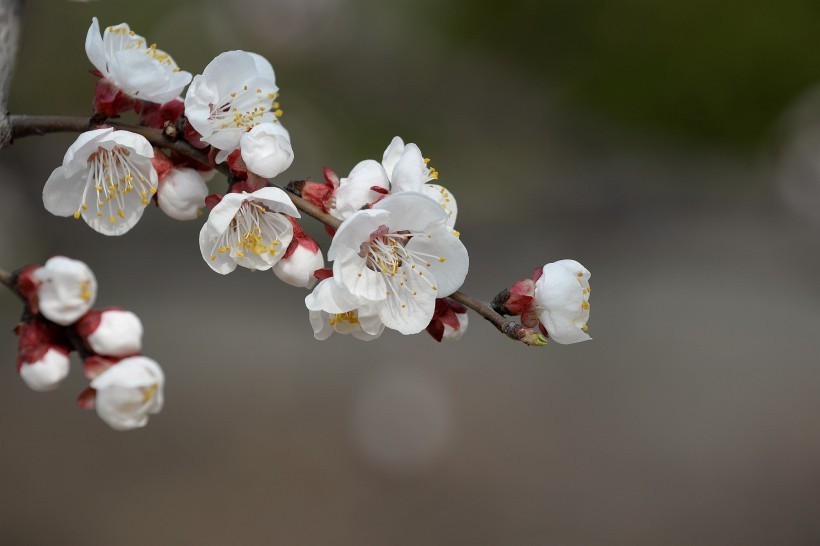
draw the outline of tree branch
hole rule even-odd
[[[13,138],[60,132],[82,132],[100,127],[87,118],[62,116],[38,116],[14,115],[8,117],[11,124]],[[449,296],[453,300],[457,301],[476,312],[490,322],[501,332],[508,337],[531,346],[540,346],[547,343],[547,339],[538,332],[506,318],[495,311],[491,306],[459,291]],[[177,152],[203,164],[211,164],[205,153],[184,141],[173,138],[175,131],[169,135],[169,131],[113,122],[109,122],[104,125],[136,133],[146,138],[152,145]],[[286,191],[296,207],[304,213],[320,221],[335,230],[341,225],[341,221],[299,196],[275,184],[270,184]],[[224,163],[216,166],[216,170],[230,177],[230,168]],[[11,143],[0,143],[0,149]]]
[[[4,147],[12,138],[12,130],[7,112],[8,96],[11,80],[16,58],[20,34],[21,19],[23,0],[0,0],[0,148]]]

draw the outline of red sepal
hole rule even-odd
[[[240,192],[252,193],[258,190],[269,186],[268,180],[253,173],[248,172],[247,177],[231,184],[229,192],[232,193],[242,193]]]
[[[314,271],[313,275],[316,279],[320,281],[332,277],[333,273],[332,269],[328,268],[321,268],[323,269],[318,269]]]
[[[85,409],[94,409],[95,406],[96,390],[90,387],[86,387],[80,394],[77,399],[77,403],[80,408]]]
[[[205,197],[205,203],[209,210],[213,210],[213,209],[222,199],[222,195],[218,194],[211,194]]]
[[[106,79],[100,79],[95,86],[94,99],[94,110],[108,117],[117,117],[121,113],[133,110],[140,113],[141,105],[140,101],[129,96],[124,93],[116,86]]]
[[[170,158],[162,151],[158,148],[154,147],[154,155],[151,159],[151,162],[156,171],[158,176],[158,180],[162,180],[174,167],[174,164]]]
[[[443,338],[444,330],[444,325],[441,321],[437,320],[432,320],[425,329],[437,342],[441,342]]]
[[[329,203],[333,196],[336,187],[330,182],[317,182],[308,180],[302,185],[301,192],[301,196],[314,205],[320,208],[325,212],[329,212]]]
[[[513,284],[509,290],[509,296],[503,304],[512,315],[522,315],[532,308],[534,304],[534,293],[535,283],[529,279],[524,279]]]
[[[209,144],[206,143],[201,140],[201,136],[186,120],[185,127],[183,133],[185,140],[194,147],[200,149],[208,148]]]
[[[37,291],[38,281],[34,278],[33,273],[41,266],[32,265],[20,269],[16,274],[16,288],[22,297],[26,299],[29,309],[34,313],[39,313],[39,307]]]
[[[90,380],[92,380],[106,370],[112,366],[119,362],[120,358],[106,357],[98,355],[93,355],[88,357],[84,360],[83,367],[84,375]]]
[[[65,337],[64,332],[59,326],[39,318],[35,318],[19,324],[15,327],[15,333],[18,337],[18,372],[24,362],[33,363],[41,360],[50,348],[63,352],[66,356],[70,353],[69,342]]]
[[[166,123],[175,123],[182,115],[184,111],[184,102],[178,99],[174,99],[163,104],[159,104],[142,101],[140,116],[140,124],[146,126],[158,129],[163,129]]]

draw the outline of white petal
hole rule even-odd
[[[179,220],[192,220],[198,218],[200,212],[205,206],[205,199],[208,194],[208,189],[202,177],[197,170],[188,168],[173,168],[159,183],[157,197],[159,208],[170,217]]]
[[[368,268],[366,264],[366,259],[353,252],[345,252],[334,261],[333,268],[335,282],[343,287],[353,295],[371,301],[376,301],[384,299],[387,291],[384,276]]]
[[[65,167],[60,166],[53,171],[46,183],[42,192],[44,206],[47,211],[57,216],[67,217],[79,211],[86,184],[86,173],[77,173],[67,177]]]
[[[305,299],[305,303],[307,308],[312,311],[322,311],[332,314],[345,313],[356,309],[360,304],[361,300],[350,294],[346,289],[334,282],[333,278],[327,278],[318,283],[311,293]]]
[[[273,187],[266,187],[249,194],[249,198],[263,202],[271,211],[286,214],[294,218],[300,218],[300,214],[294,205],[287,193],[279,188]]]
[[[83,262],[60,256],[55,256],[46,261],[44,265],[34,271],[33,276],[38,284],[37,289],[38,305],[41,314],[51,321],[64,326],[72,324],[89,311],[94,304],[97,293],[97,281],[91,269]]]
[[[390,215],[387,211],[371,209],[356,212],[341,224],[331,242],[327,255],[329,260],[336,260],[338,255],[346,249],[358,253],[362,243],[369,241],[370,235],[382,225],[387,225],[390,220]]]
[[[32,363],[23,362],[20,371],[20,375],[25,384],[33,390],[41,392],[50,391],[56,389],[67,376],[69,372],[69,358],[65,351],[53,348],[49,348],[41,359],[36,362]]]
[[[382,164],[387,174],[388,178],[392,179],[393,171],[403,152],[405,147],[404,141],[399,136],[395,136],[392,140],[390,144],[385,150],[383,154]]]
[[[439,223],[432,226],[428,234],[413,237],[405,247],[408,252],[420,252],[433,256],[426,259],[430,266],[425,268],[435,278],[435,282],[438,289],[438,297],[445,297],[458,290],[465,280],[469,267],[469,258],[468,253],[462,242],[454,235],[451,229],[444,224]],[[444,258],[443,262],[435,258]]]
[[[216,272],[224,275],[230,273],[236,269],[237,265],[236,261],[226,252],[212,252],[214,246],[222,233],[215,230],[207,223],[203,225],[200,232],[199,239],[201,254],[206,263]]]
[[[429,171],[422,155],[418,147],[415,144],[411,143],[406,145],[400,158],[393,169],[391,179],[391,192],[417,191],[423,184],[429,180]]]
[[[257,53],[251,52],[246,52],[254,61],[257,75],[275,82],[275,76],[273,67],[267,59]]]
[[[220,202],[211,210],[205,225],[209,227],[217,236],[226,231],[242,205],[244,201],[251,195],[244,192],[242,193],[231,193],[224,195]]]
[[[421,186],[418,191],[436,201],[442,208],[448,217],[446,223],[449,227],[453,228],[456,222],[458,209],[455,198],[447,189],[440,185],[427,183]]]
[[[381,195],[373,191],[371,187],[378,187],[387,190],[389,186],[389,181],[382,165],[374,160],[363,160],[355,166],[348,177],[340,180],[340,184],[334,193],[334,205],[331,213],[338,218],[344,220],[363,207],[377,200]]]
[[[405,335],[414,334],[420,332],[426,328],[433,316],[437,291],[431,288],[429,276],[423,271],[405,266],[396,276],[388,279],[387,289],[391,293],[382,301],[377,303],[380,318],[388,328],[394,329]]]
[[[92,23],[87,33],[85,44],[85,49],[89,59],[96,69],[100,71],[105,76],[107,75],[106,58],[101,34],[97,18],[93,16]]]
[[[143,327],[141,321],[134,313],[124,310],[106,310],[101,315],[100,322],[96,329],[88,336],[87,341],[90,348],[95,352],[101,355],[119,357],[133,355],[140,352],[142,347]]]
[[[328,320],[328,314],[320,311],[309,311],[309,319],[314,332],[315,339],[320,340],[324,340],[330,337],[334,331]]]
[[[426,232],[431,225],[436,222],[444,223],[447,219],[447,215],[437,203],[428,197],[416,192],[405,192],[389,195],[373,206],[373,210],[387,210],[390,214],[390,220],[389,225],[392,231],[407,230],[414,232]]]
[[[305,288],[311,288],[316,282],[316,278],[312,275],[316,270],[324,268],[324,262],[321,250],[314,252],[304,246],[298,244],[292,254],[286,258],[279,260],[273,268],[273,271],[278,278],[289,285]]]
[[[364,333],[370,335],[372,340],[378,337],[382,334],[384,328],[384,324],[379,317],[378,312],[378,305],[372,304],[366,304],[360,306],[358,310],[358,316],[360,325]]]
[[[265,178],[272,178],[285,171],[292,163],[294,156],[287,130],[279,123],[261,123],[243,135],[240,140],[240,145],[242,157],[250,171]]]
[[[67,177],[78,172],[87,170],[89,156],[96,151],[101,146],[105,147],[105,143],[108,142],[109,135],[114,132],[114,128],[102,128],[81,133],[67,151],[64,157],[62,165],[66,168]],[[112,147],[109,142],[108,149]]]

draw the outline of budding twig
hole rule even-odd
[[[13,138],[59,132],[84,132],[98,127],[89,118],[62,116],[38,116],[14,115],[8,117],[11,125]],[[487,304],[460,291],[448,296],[476,312],[490,322],[501,332],[508,337],[531,346],[545,345],[548,341],[541,333],[504,317]],[[142,135],[154,146],[174,151],[203,164],[211,164],[206,154],[184,141],[171,138],[163,130],[108,121],[105,125],[121,130],[125,130]],[[339,228],[341,221],[308,201],[280,186],[270,183],[287,192],[297,209],[309,216],[320,221],[334,230]],[[230,168],[224,163],[214,167],[220,172],[230,177]],[[11,143],[0,142],[0,149]]]
[[[1,284],[16,293],[17,292],[13,285],[11,281],[12,274],[0,268],[0,284]]]

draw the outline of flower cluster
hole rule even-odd
[[[86,51],[99,79],[95,92],[95,128],[80,135],[46,183],[43,192],[44,206],[55,215],[81,217],[92,229],[107,235],[121,235],[132,228],[152,202],[173,219],[191,220],[210,209],[199,235],[200,254],[212,270],[225,276],[240,267],[256,271],[271,270],[284,283],[312,290],[304,300],[316,339],[325,339],[335,332],[366,340],[376,339],[388,328],[409,336],[425,330],[437,341],[460,339],[468,327],[467,310],[456,295],[470,268],[468,253],[455,228],[458,212],[455,196],[439,182],[439,173],[416,145],[394,136],[378,160],[368,158],[354,165],[346,178],[325,167],[323,182],[306,180],[289,183],[286,192],[269,181],[287,170],[295,158],[289,132],[282,126],[278,87],[272,65],[258,54],[233,50],[219,54],[197,76],[181,70],[169,55],[122,24],[106,28],[102,34],[95,17],[86,37]],[[587,339],[589,272],[576,262],[565,260],[541,268],[534,279],[517,282],[498,305],[505,314],[520,315],[524,327],[535,328],[562,344]],[[87,308],[70,322],[95,356],[121,358],[139,351],[138,344],[125,333],[137,331],[120,310],[87,313]],[[301,227],[299,209],[323,220],[332,239],[327,250],[328,268],[319,244]],[[134,111],[140,121],[134,132],[105,126],[106,119]],[[207,179],[217,169],[229,176],[227,192],[209,194]],[[47,331],[41,335],[56,347],[49,355],[52,361],[64,352]],[[162,146],[157,130],[169,139],[183,142],[185,147]],[[114,331],[118,348],[104,340]],[[98,358],[91,369],[102,367]],[[541,345],[545,339],[533,331]]]
[[[93,272],[83,262],[56,255],[41,266],[28,266],[14,274],[13,286],[26,303],[23,319],[16,329],[18,337],[18,371],[25,384],[35,391],[55,390],[68,375],[70,364],[69,354],[76,350],[84,364],[84,373],[91,383],[78,399],[81,408],[95,408],[101,419],[116,430],[128,430],[144,426],[150,414],[159,413],[163,404],[164,374],[156,361],[141,355],[143,330],[142,323],[134,313],[116,308],[93,310],[98,285]]]

